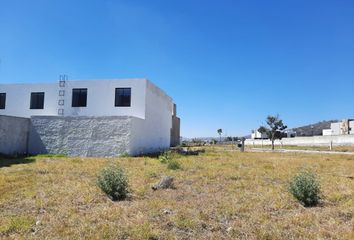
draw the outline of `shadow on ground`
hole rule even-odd
[[[35,162],[35,159],[31,158],[24,158],[26,157],[20,158],[12,158],[0,157],[0,168],[7,167],[9,167],[13,165],[22,164],[27,164]]]

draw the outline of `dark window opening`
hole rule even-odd
[[[115,91],[115,106],[118,107],[130,107],[131,105],[131,88],[116,88]]]
[[[6,101],[6,93],[0,93],[0,109],[5,109]]]
[[[72,107],[86,107],[87,105],[87,88],[81,88],[79,89],[73,89],[72,92]]]
[[[30,105],[30,109],[43,109],[44,107],[44,92],[32,92],[31,95]]]

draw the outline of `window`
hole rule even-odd
[[[30,105],[30,109],[43,109],[44,107],[44,92],[32,92],[31,95]]]
[[[87,88],[81,88],[79,89],[73,89],[72,92],[72,107],[86,107],[87,105]]]
[[[115,91],[115,106],[118,107],[130,107],[131,105],[131,88],[116,88]]]
[[[0,109],[5,109],[6,101],[6,93],[0,93]]]

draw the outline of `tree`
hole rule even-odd
[[[266,134],[271,141],[272,143],[272,150],[274,150],[274,141],[277,139],[282,139],[284,132],[284,130],[288,127],[282,123],[284,122],[279,118],[279,115],[273,116],[271,116],[269,115],[266,120],[268,127],[262,126],[257,130],[261,133],[262,133]]]
[[[218,129],[217,132],[219,135],[220,141],[221,143],[221,135],[223,131],[221,130],[223,129]]]
[[[231,139],[235,142],[239,141],[241,139],[238,137],[234,137]]]

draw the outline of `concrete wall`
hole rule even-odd
[[[30,122],[29,119],[16,117],[2,116],[0,114],[0,154],[9,155],[22,155],[27,153],[28,143],[28,138],[30,126]]]
[[[325,136],[329,136],[333,135],[332,130],[333,129],[323,129],[322,131],[322,135]]]
[[[171,137],[171,141],[170,145],[171,147],[175,147],[179,145],[180,143],[180,118],[176,117],[177,116],[172,116],[172,122]]]
[[[151,152],[161,151],[169,148],[171,139],[172,118],[173,108],[173,103],[171,98],[166,95],[163,91],[148,81],[147,80],[146,95],[146,113],[144,121],[140,121],[135,119],[133,123],[132,134],[133,135],[132,139],[134,148],[133,153],[136,154]]]
[[[335,122],[337,123],[331,123],[332,136],[333,135],[340,135],[342,134],[341,125],[343,123],[339,122]]]
[[[64,154],[72,156],[117,156],[126,153],[131,154],[131,133],[133,117],[124,117],[120,116],[114,117],[65,117],[37,116],[31,118],[32,127],[29,140],[29,154],[36,154],[44,153],[57,154]]]
[[[118,156],[126,153],[132,155],[136,155],[166,150],[170,143],[170,126],[164,126],[163,122],[157,122],[153,119],[149,117],[144,120],[139,118],[127,116],[91,117],[69,117],[47,116],[35,116],[31,118],[31,128],[29,138],[29,154],[36,154],[46,153],[55,154],[64,154],[72,156]]]
[[[339,146],[354,145],[354,135],[339,135],[337,136],[322,136],[306,137],[284,138],[281,140],[276,140],[275,143],[277,145],[282,145],[280,144],[287,145],[310,146],[329,146],[331,142],[332,142],[334,146]],[[269,140],[259,140],[247,139],[245,142],[246,145],[271,145],[271,141]]]
[[[171,135],[170,147],[175,147],[179,145],[180,143],[180,118],[177,117],[177,108],[176,104],[173,104],[172,122]]]

